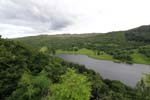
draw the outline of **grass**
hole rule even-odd
[[[121,61],[114,59],[113,58],[111,55],[104,53],[101,55],[97,55],[91,50],[83,48],[84,49],[80,49],[77,51],[76,52],[70,51],[57,50],[56,52],[59,54],[66,54],[64,53],[70,54],[74,54],[72,53],[76,54],[80,54],[87,55],[87,56],[95,59],[104,60],[108,60],[116,62],[121,62]],[[150,64],[150,59],[141,54],[139,54],[136,50],[132,55],[131,53],[132,60],[133,58],[133,63],[142,64]]]
[[[91,50],[83,48],[84,49],[81,49],[75,52],[71,51],[69,51],[57,50],[57,51],[58,54],[65,53],[69,54],[67,53],[72,54],[74,53],[75,54],[80,54],[87,55],[89,57],[97,59],[104,60],[116,61],[118,60],[113,59],[111,55],[104,53],[101,55],[97,55]]]
[[[150,59],[141,54],[137,53],[135,53],[131,55],[132,58],[134,63],[143,64],[150,64]]]

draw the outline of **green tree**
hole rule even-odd
[[[56,54],[56,50],[53,48],[51,49],[50,50],[50,54],[55,55]]]
[[[150,87],[150,74],[146,74],[145,81],[147,87]]]
[[[61,79],[62,77],[62,79],[60,83],[56,84],[53,85],[51,89],[52,89],[52,98],[55,100],[89,100],[90,98],[91,92],[90,94],[91,90],[91,85],[89,81],[88,83],[87,77],[83,75],[79,74],[77,74],[74,70],[70,69],[67,69],[69,70],[65,73],[67,74],[62,75]]]
[[[80,49],[77,47],[73,47],[73,51],[78,51]]]
[[[143,74],[145,75],[137,85],[138,90],[139,94],[142,99],[143,100],[150,100],[150,74]]]
[[[28,73],[27,72],[22,75],[24,76],[22,76],[18,86],[18,90],[17,88],[8,99],[9,100],[48,100],[49,97],[50,99],[50,91],[49,93],[50,89],[51,81],[47,78],[45,73],[43,70],[40,74],[39,72],[39,75],[35,76],[33,76]]]

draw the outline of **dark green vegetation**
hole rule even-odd
[[[66,62],[61,59],[49,54],[55,54],[54,48],[48,52],[44,49],[49,49],[51,48],[42,48],[38,52],[33,49],[28,47],[23,44],[9,40],[3,39],[0,38],[0,99],[3,100],[150,100],[150,76],[146,75],[147,77],[142,79],[138,84],[135,89],[129,87],[118,81],[105,80],[97,73],[92,70],[86,69],[85,66]],[[79,44],[76,44],[77,47],[73,49],[80,48]],[[61,44],[59,44],[53,47],[59,49],[61,48],[56,47]],[[70,49],[70,46],[65,48]],[[143,48],[139,49],[143,51]],[[105,51],[106,48],[102,50]],[[108,49],[107,53],[110,50]],[[107,34],[108,36],[111,34]],[[120,35],[120,33],[117,34]],[[63,48],[63,46],[60,47]],[[88,48],[91,49],[93,48]],[[96,50],[98,49],[93,49]]]
[[[61,53],[70,53],[70,51],[73,53],[77,52],[79,50],[85,49],[90,50],[94,53],[92,54],[88,54],[87,52],[87,55],[91,57],[100,59],[116,61],[120,62],[133,63],[150,64],[150,26],[142,26],[137,28],[126,31],[111,32],[106,34],[84,34],[76,35],[78,34],[69,35],[71,34],[61,35],[45,35],[29,37],[14,39],[25,43],[26,43],[38,50],[44,47],[47,47],[55,51],[61,51]],[[85,53],[79,52],[78,53],[84,54]]]
[[[66,62],[61,59],[54,56],[50,54],[52,52],[43,52],[46,50],[41,50],[40,52],[36,52],[32,49],[17,42],[0,38],[0,99],[3,100],[150,100],[150,75],[145,75],[148,76],[144,78],[138,83],[137,88],[134,89],[129,87],[118,81],[105,80],[97,73],[92,70],[86,69],[85,66]]]

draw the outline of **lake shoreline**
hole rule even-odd
[[[122,64],[131,65],[145,65],[150,67],[150,64],[136,63],[130,63],[132,64],[124,62],[123,62],[116,60],[111,60],[101,59],[95,58],[85,54],[73,53],[75,54],[71,53],[58,53],[55,55],[61,55],[65,54],[74,55],[80,55],[87,56],[89,58],[94,59],[98,61],[102,61],[111,62],[118,64]]]
[[[58,56],[64,60],[69,62],[81,64],[81,65],[85,65],[86,67],[86,68],[94,70],[99,73],[100,73],[101,76],[105,79],[116,80],[120,81],[129,86],[134,87],[135,87],[138,81],[143,77],[143,73],[150,73],[150,67],[149,65],[139,64],[132,64],[134,65],[123,63],[116,63],[112,61],[104,60],[95,59],[91,58],[86,55],[80,54],[58,54]]]
[[[95,55],[83,53],[78,52],[74,52],[74,53],[71,51],[66,51],[60,50],[62,51],[57,51],[57,54],[72,54],[85,55],[91,58],[97,59],[98,60],[102,60],[111,61],[115,63],[129,64],[132,64],[130,65],[135,64],[139,64],[150,65],[150,63],[141,63],[133,61],[132,63],[130,62],[124,62],[120,60],[115,59],[108,57],[110,58],[106,57],[99,57],[102,55]]]

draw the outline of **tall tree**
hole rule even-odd
[[[52,98],[55,100],[89,100],[90,98],[91,92],[90,94],[91,90],[91,86],[89,81],[88,83],[87,77],[83,75],[79,74],[77,74],[74,70],[70,69],[69,68],[65,75],[62,75],[62,79],[60,83],[56,84],[53,85],[51,89],[52,89]]]
[[[30,75],[30,73],[25,72],[22,76],[20,81],[18,85],[18,87],[7,100],[48,100],[50,97],[50,91],[49,93],[50,89],[51,81],[47,78],[45,72],[43,71],[36,76]]]

